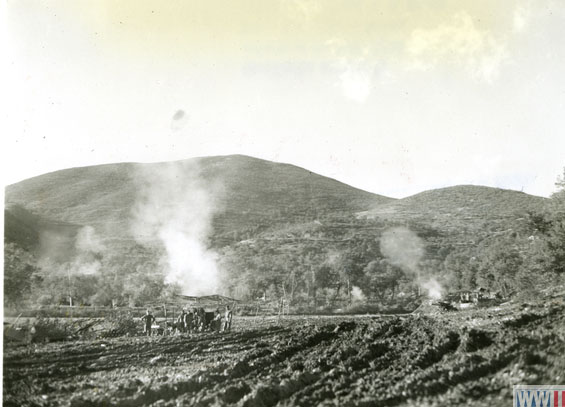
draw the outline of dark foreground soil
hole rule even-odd
[[[234,321],[234,331],[226,334],[213,333],[182,337],[125,338],[9,347],[4,349],[3,398],[4,406],[220,406],[227,405],[250,406],[403,406],[512,405],[512,384],[565,384],[565,305],[562,299],[554,298],[539,305],[508,304],[489,309],[389,317],[367,317],[260,319],[241,318]]]

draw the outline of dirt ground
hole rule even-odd
[[[125,337],[102,340],[66,342],[15,346],[6,343],[4,351],[3,398],[4,406],[222,406],[227,405],[250,406],[407,406],[512,405],[512,384],[565,384],[565,302],[557,296],[537,305],[512,303],[488,309],[451,312],[431,312],[401,316],[252,318],[234,317],[233,332],[161,337]]]

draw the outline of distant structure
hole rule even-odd
[[[192,296],[176,294],[172,297],[173,302],[186,307],[193,307],[212,308],[223,307],[227,305],[233,306],[241,302],[236,299],[220,295],[196,296]]]

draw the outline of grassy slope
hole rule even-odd
[[[276,163],[244,156],[227,156],[193,159],[173,163],[137,164],[129,163],[104,165],[63,170],[35,177],[6,187],[6,206],[20,205],[32,212],[52,221],[94,226],[104,238],[127,237],[133,208],[137,199],[137,190],[142,182],[142,173],[156,173],[172,165],[177,168],[176,172],[190,177],[195,171],[206,184],[220,185],[222,192],[219,198],[219,210],[214,219],[214,231],[216,235],[229,234],[243,229],[256,228],[263,229],[289,223],[298,223],[331,213],[350,213],[371,208],[392,199],[369,193],[292,165]],[[7,227],[19,227],[15,222],[8,222]]]
[[[220,245],[260,235],[288,235],[289,229],[300,230],[299,236],[320,230],[319,220],[323,220],[324,227],[338,227],[347,235],[359,228],[359,222],[348,224],[354,213],[361,219],[366,218],[415,225],[423,225],[444,234],[463,235],[483,234],[515,227],[527,210],[536,210],[543,206],[544,199],[519,192],[479,186],[458,186],[428,191],[406,198],[397,200],[369,193],[295,166],[237,155],[199,158],[172,163],[188,175],[197,167],[199,175],[206,183],[221,185],[220,210],[215,214],[213,240]],[[127,238],[132,209],[136,201],[141,171],[155,172],[167,167],[167,163],[145,164],[123,163],[62,170],[26,180],[6,188],[6,205],[17,204],[52,221],[94,226],[104,238]],[[6,214],[6,235],[30,234],[28,222],[15,222],[12,215]]]
[[[215,215],[210,243],[217,247],[237,245],[242,241],[261,239],[262,245],[275,251],[289,251],[297,255],[310,249],[319,251],[327,248],[348,249],[360,239],[375,240],[386,226],[404,223],[417,232],[434,252],[445,245],[457,242],[469,245],[490,234],[519,229],[525,223],[524,214],[527,210],[537,210],[543,206],[545,199],[514,191],[478,186],[460,186],[428,191],[400,200],[395,200],[359,190],[292,165],[276,163],[244,156],[205,157],[172,163],[188,176],[195,168],[205,184],[221,185],[220,209]],[[123,253],[134,240],[129,235],[132,209],[136,201],[141,171],[155,172],[168,167],[171,163],[143,164],[124,163],[62,170],[23,181],[6,188],[6,201],[9,207],[5,215],[7,241],[14,241],[28,249],[44,230],[70,236],[78,225],[93,225],[102,238],[114,241],[106,247],[115,254]],[[13,204],[18,204],[41,216],[41,222],[24,211],[14,211]]]
[[[61,261],[73,255],[66,249],[74,247],[74,236],[81,225],[92,225],[105,243],[104,257],[130,263],[146,263],[152,252],[140,250],[130,233],[132,210],[137,200],[141,174],[152,174],[173,166],[176,176],[190,176],[195,168],[204,185],[221,185],[217,212],[214,217],[210,243],[223,258],[233,257],[244,263],[256,264],[253,273],[259,273],[291,267],[305,273],[326,261],[329,254],[355,252],[353,257],[362,266],[378,256],[378,240],[383,230],[395,225],[407,225],[423,239],[428,259],[444,260],[446,247],[456,245],[476,247],[483,238],[511,230],[518,231],[526,225],[525,211],[542,209],[546,199],[519,192],[479,186],[460,186],[428,191],[404,199],[396,200],[362,191],[295,166],[276,163],[244,156],[202,158],[169,163],[145,164],[115,164],[64,170],[40,176],[10,186],[6,189],[5,238],[30,251],[38,247],[37,241],[49,242],[48,249],[61,254]],[[171,199],[180,199],[183,195],[180,190],[177,196],[173,187]]]
[[[19,204],[34,213],[51,220],[68,222],[83,225],[102,226],[115,225],[114,230],[118,230],[127,218],[130,208],[129,202],[133,202],[135,198],[135,187],[131,182],[134,166],[127,163],[68,169],[46,174],[11,185],[6,188],[6,204]]]
[[[521,192],[481,186],[462,185],[427,191],[399,200],[382,205],[371,210],[359,213],[360,217],[366,218],[395,220],[401,222],[414,222],[427,225],[443,233],[462,235],[470,234],[479,236],[496,231],[500,231],[518,227],[525,222],[524,215],[529,211],[536,211],[542,209],[547,199],[530,195]]]

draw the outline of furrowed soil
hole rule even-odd
[[[428,405],[447,406],[470,405],[477,406],[512,405],[512,384],[565,384],[565,305],[562,298],[553,298],[539,305],[507,304],[491,309],[423,313],[400,316],[254,318],[235,317],[231,333],[208,333],[189,336],[141,337],[17,346],[7,344],[4,350],[3,399],[5,406],[221,406],[227,405],[248,406],[415,406]]]

